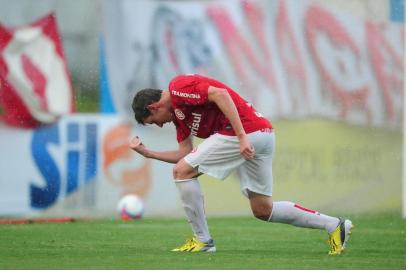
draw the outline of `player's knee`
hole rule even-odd
[[[179,166],[177,165],[179,164],[175,164],[175,166],[173,168],[173,178],[176,180],[180,179],[178,178],[181,174],[181,170]]]
[[[268,221],[271,215],[272,211],[272,204],[267,204],[265,205],[259,205],[252,208],[252,212],[255,217],[259,219],[264,221]]]
[[[193,169],[186,166],[182,163],[179,162],[174,166],[173,171],[173,177],[175,180],[179,180],[188,179],[194,177],[196,173],[195,173]]]

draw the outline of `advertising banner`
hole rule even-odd
[[[122,0],[113,2],[106,0],[103,4],[103,69],[103,112],[118,112],[127,116],[131,111],[128,100],[138,89],[149,87],[166,89],[171,78],[178,74],[197,73],[210,76],[225,82],[241,94],[263,114],[273,119],[281,117],[287,118],[322,117],[364,125],[383,126],[400,126],[402,110],[404,26],[388,21],[380,22],[355,17],[348,14],[331,11],[309,1],[284,0],[272,1],[259,0],[191,1],[141,1]]]
[[[29,130],[0,125],[0,203],[0,217],[120,217],[116,208],[120,198],[127,194],[136,194],[145,202],[145,216],[183,216],[183,208],[172,176],[173,164],[146,159],[128,148],[129,139],[137,134],[149,149],[157,151],[168,151],[177,149],[176,136],[173,127],[129,126],[122,116],[114,115],[78,114],[61,118],[55,125]],[[276,156],[274,162],[274,200],[291,200],[320,211],[354,213],[362,213],[376,211],[396,211],[400,205],[400,188],[401,160],[399,148],[401,137],[384,130],[375,132],[373,136],[366,138],[359,131],[348,128],[338,128],[336,123],[319,126],[317,121],[298,125],[286,125],[282,131],[277,133]],[[199,177],[204,195],[207,215],[250,215],[249,202],[241,193],[237,177],[233,174],[222,182],[206,175]],[[309,145],[310,138],[317,138],[317,145]],[[311,127],[305,134],[299,132],[304,126]]]
[[[128,143],[134,131],[118,116],[105,116],[81,114],[63,118],[55,124],[48,127],[30,130],[1,127],[0,132],[1,139],[0,146],[1,151],[0,176],[0,216],[118,216],[116,209],[118,201],[121,197],[127,194],[135,194],[141,197],[145,202],[145,215],[172,215],[182,211],[177,198],[176,188],[172,179],[172,166],[160,162],[147,160],[128,148]],[[139,127],[136,132],[148,144],[170,150],[173,146],[158,135],[152,136],[150,129],[145,129]],[[163,132],[163,136],[172,135],[168,132]]]

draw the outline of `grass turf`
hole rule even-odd
[[[218,250],[215,254],[175,253],[168,250],[183,242],[190,232],[189,225],[182,219],[148,219],[131,222],[124,222],[116,220],[107,220],[69,223],[63,224],[0,225],[0,269],[369,269],[406,269],[406,221],[394,215],[351,216],[356,227],[345,253],[339,256],[327,256],[326,234],[322,231],[297,228],[280,224],[268,224],[248,217],[210,218],[209,223]]]

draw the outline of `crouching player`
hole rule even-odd
[[[144,89],[135,94],[132,105],[136,121],[141,124],[154,124],[161,127],[166,123],[173,122],[177,131],[178,150],[158,152],[150,150],[136,138],[129,146],[144,157],[176,164],[173,170],[173,177],[183,203],[184,209],[195,235],[184,244],[172,251],[191,252],[212,252],[217,251],[209,231],[204,209],[202,192],[197,177],[202,173],[221,179],[225,178],[235,169],[240,179],[241,192],[248,198],[254,217],[267,222],[284,223],[306,228],[324,229],[329,234],[330,255],[340,254],[344,250],[353,226],[351,221],[322,214],[289,201],[272,201],[272,161],[275,148],[275,133],[271,123],[260,114],[248,103],[228,86],[216,80],[198,75],[182,75],[176,77],[170,82],[168,90]],[[192,136],[206,139],[197,148],[193,149]]]

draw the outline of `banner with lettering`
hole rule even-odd
[[[81,217],[119,217],[116,207],[121,196],[128,194],[137,194],[145,201],[145,215],[173,215],[182,213],[182,208],[179,202],[176,189],[171,176],[172,167],[159,161],[146,160],[128,147],[129,142],[135,132],[118,115],[106,116],[91,114],[76,114],[63,117],[57,123],[36,129],[19,129],[0,125],[0,160],[0,217],[41,216],[62,217],[66,216]],[[136,134],[143,138],[143,143],[167,149],[175,147],[176,142],[171,145],[164,138],[169,134],[163,133],[153,135],[154,132],[146,128],[137,128]]]
[[[386,21],[375,21],[329,10],[309,1],[284,0],[272,1],[259,0],[191,1],[135,1],[127,0],[113,1],[104,0],[103,5],[103,46],[102,71],[103,90],[102,111],[119,113],[131,116],[130,101],[137,89],[148,87],[166,88],[170,79],[177,74],[196,73],[211,76],[225,82],[256,106],[261,113],[273,119],[280,117],[288,118],[321,117],[365,125],[380,126],[400,126],[402,115],[404,40],[404,25]]]

